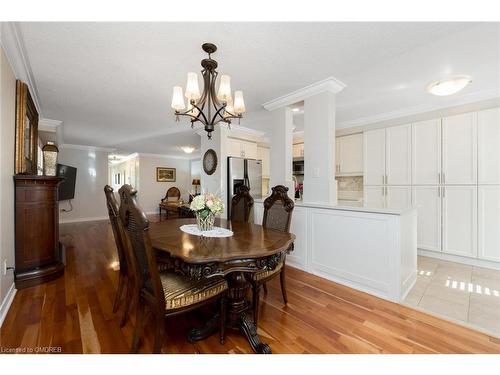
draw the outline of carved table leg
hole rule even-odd
[[[257,328],[252,317],[252,307],[246,298],[250,285],[242,272],[236,272],[229,275],[228,280],[229,285],[228,300],[228,314],[226,322],[227,327],[242,332],[247,338],[254,352],[261,354],[271,354],[271,348],[266,344],[261,342],[260,338],[257,333]],[[218,330],[220,321],[218,313],[213,317],[201,328],[192,329],[188,335],[188,341],[193,342],[206,338]]]

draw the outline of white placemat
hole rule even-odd
[[[225,228],[219,227],[214,227],[213,230],[207,231],[200,231],[197,226],[196,224],[190,224],[188,225],[182,225],[180,228],[183,232],[194,235],[198,236],[209,237],[228,237],[233,236],[233,232],[230,230]]]

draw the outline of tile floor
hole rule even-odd
[[[500,337],[500,271],[492,270],[426,257],[418,256],[418,276],[416,284],[405,299],[404,303],[412,307],[416,307],[421,310],[460,322],[496,336]]]

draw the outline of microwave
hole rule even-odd
[[[297,161],[293,161],[293,174],[304,174],[304,160],[295,160]]]

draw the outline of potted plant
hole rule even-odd
[[[221,214],[224,210],[224,204],[220,198],[211,193],[207,193],[205,194],[201,194],[194,197],[190,205],[190,209],[195,213],[198,229],[201,231],[208,231],[213,229],[215,219],[215,215]]]

